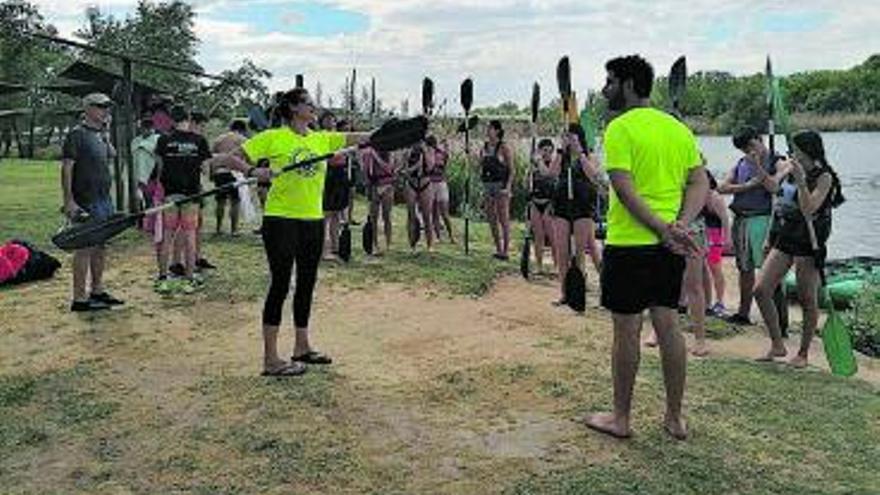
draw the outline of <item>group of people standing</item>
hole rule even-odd
[[[730,320],[747,322],[753,295],[769,330],[771,347],[761,359],[770,360],[787,354],[772,296],[785,273],[794,264],[805,317],[800,349],[790,364],[804,367],[817,318],[817,292],[831,228],[831,209],[843,202],[839,180],[827,160],[820,135],[810,130],[793,135],[790,157],[772,157],[755,129],[743,129],[733,142],[745,155],[714,189],[693,133],[678,119],[649,105],[655,72],[645,59],[635,55],[609,60],[603,93],[612,116],[603,138],[605,181],[596,152],[587,147],[583,130],[575,124],[565,130],[558,146],[548,139],[540,140],[529,170],[530,218],[538,263],[542,267],[546,238],[551,239],[553,257],[561,275],[568,269],[570,236],[581,259],[586,251],[600,273],[601,305],[613,313],[613,412],[586,416],[584,425],[619,438],[629,437],[632,393],[639,362],[642,315],[648,309],[660,351],[667,403],[663,426],[676,439],[688,437],[682,410],[687,352],[676,313],[683,300],[705,312],[705,273],[717,273],[728,230],[734,243],[740,275],[741,305]],[[340,131],[330,117],[321,119],[308,91],[298,87],[281,95],[277,112],[282,124],[248,137],[225,136],[212,150],[185,108],[172,108],[173,130],[156,141],[157,176],[168,201],[197,192],[202,167],[254,177],[267,189],[261,231],[271,281],[262,312],[263,375],[290,376],[303,374],[309,365],[328,365],[333,359],[313,347],[310,338],[310,317],[318,268],[341,211],[350,204],[350,197],[340,201],[329,182],[331,176],[349,178],[355,161],[367,179],[371,220],[384,219],[385,250],[391,245],[391,213],[396,177],[403,178],[410,213],[410,241],[423,224],[429,251],[442,221],[454,242],[448,211],[448,188],[444,178],[449,156],[448,142],[431,137],[396,156],[367,147],[354,151],[366,134]],[[111,102],[104,95],[85,98],[85,120],[65,141],[62,177],[65,211],[73,219],[83,214],[103,218],[112,213],[106,162],[114,151],[102,133],[102,121]],[[485,144],[477,153],[497,259],[507,259],[510,240],[510,198],[515,177],[512,154],[500,122],[491,121]],[[102,286],[103,248],[95,248],[74,254],[74,311],[82,310],[84,304],[120,304]],[[185,233],[185,277],[193,276],[197,255],[198,205],[171,208],[163,218],[165,233]],[[292,275],[294,343],[290,360],[280,357],[278,336]],[[594,217],[599,196],[608,195],[607,232],[602,252],[596,242]],[[331,159],[281,174],[282,167],[306,158],[336,153]],[[159,255],[160,280],[167,268],[171,243],[164,239]],[[734,221],[731,228],[721,194],[733,194]],[[91,269],[91,295],[87,295],[85,279]],[[723,300],[723,282],[716,291]]]

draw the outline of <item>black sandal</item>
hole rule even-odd
[[[320,365],[325,365],[332,364],[332,359],[328,356],[321,353],[313,350],[299,356],[294,356],[291,358],[292,362]]]
[[[303,375],[307,370],[306,366],[301,363],[289,363],[291,364],[286,364],[272,370],[263,370],[260,376],[271,377],[289,377]]]

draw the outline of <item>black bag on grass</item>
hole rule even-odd
[[[59,267],[60,269],[61,264],[57,259],[28,242],[20,240],[14,240],[11,242],[26,248],[30,252],[30,256],[24,266],[16,273],[15,277],[4,283],[11,285],[52,278]]]

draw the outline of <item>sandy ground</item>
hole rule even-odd
[[[570,457],[600,459],[621,453],[602,441],[584,442],[584,428],[573,421],[576,411],[558,411],[550,399],[537,399],[529,390],[494,400],[505,402],[502,410],[490,402],[458,412],[453,404],[436,410],[421,395],[433,393],[438,377],[454,384],[468,370],[515,364],[519,368],[554,366],[577,358],[576,352],[591,351],[582,357],[596,370],[595,380],[610,384],[609,355],[611,336],[610,315],[597,307],[596,274],[589,274],[588,309],[584,317],[550,304],[558,295],[554,280],[543,277],[529,283],[518,277],[503,277],[483,298],[449,297],[429,288],[381,285],[362,291],[319,284],[314,315],[314,344],[337,360],[332,371],[342,377],[340,394],[369,455],[388,463],[406,465],[421,478],[416,487],[446,487],[437,491],[472,491],[473,472],[464,473],[464,464],[486,470],[485,476],[515,475],[518,464],[473,463],[475,458],[520,460],[539,470]],[[66,266],[54,280],[1,293],[0,371],[37,373],[70,367],[84,360],[97,359],[111,370],[100,384],[124,391],[129,400],[125,414],[138,419],[138,410],[160,410],[176,419],[168,428],[184,431],[199,420],[206,407],[191,390],[207,376],[252,377],[260,371],[261,349],[259,329],[260,301],[231,303],[158,299],[142,267],[149,263],[150,253],[143,249],[123,260],[113,259],[107,280],[128,303],[122,308],[94,316],[73,315],[67,311],[70,274]],[[712,358],[720,356],[752,359],[768,345],[761,329],[754,326],[735,337],[711,342]],[[858,378],[880,384],[880,365],[861,357]],[[812,347],[811,366],[827,368],[819,340]],[[733,270],[728,266],[728,308],[735,307],[736,288]],[[52,468],[37,466],[47,486],[55,486]],[[291,349],[291,332],[284,332],[282,348]],[[565,370],[559,370],[559,382],[565,385]]]

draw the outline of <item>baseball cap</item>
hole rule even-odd
[[[82,103],[84,107],[94,106],[103,107],[107,107],[112,106],[112,100],[106,95],[102,93],[91,93],[83,98]]]

